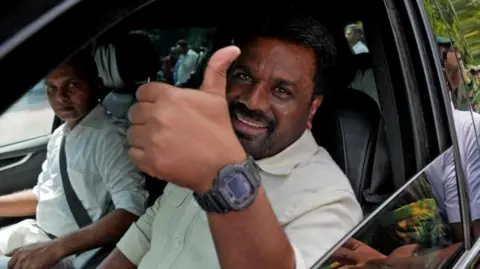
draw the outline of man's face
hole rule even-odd
[[[452,89],[453,90],[457,89],[460,85],[462,81],[462,75],[457,56],[457,52],[453,47],[450,49],[446,50],[445,69],[446,73],[451,85]]]
[[[178,45],[177,46],[177,52],[180,54],[186,54],[188,49],[186,46]]]
[[[345,32],[345,37],[347,40],[349,44],[354,45],[357,41],[357,37],[356,33],[352,30],[353,29],[347,28]]]
[[[313,80],[315,69],[315,57],[313,49],[307,48],[275,39],[265,38],[257,38],[242,47],[242,52],[229,76],[227,90],[227,96],[233,128],[246,151],[256,159],[260,159],[272,156],[280,152],[297,140],[307,128],[311,128],[311,120],[322,100],[321,96],[313,99]]]
[[[46,79],[45,85],[46,84],[48,99],[52,108],[57,116],[68,123],[72,127],[91,110],[95,102],[94,91],[86,81],[84,75],[80,70],[76,70],[73,66],[66,64],[54,70]]]

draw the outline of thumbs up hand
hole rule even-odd
[[[198,193],[203,193],[209,189],[219,170],[228,164],[241,163],[246,159],[246,154],[236,136],[231,125],[226,97],[226,74],[230,64],[240,55],[240,50],[233,45],[219,50],[212,55],[205,73],[203,83],[199,90],[179,88],[163,83],[148,83],[139,88],[137,92],[137,98],[139,102],[130,108],[129,117],[132,125],[128,132],[128,139],[130,146],[129,155],[131,160],[138,168],[154,177],[166,180],[179,186],[188,188]]]

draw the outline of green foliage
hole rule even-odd
[[[424,7],[432,30],[435,36],[439,36],[450,37],[454,39],[456,47],[461,51],[462,57],[462,61],[465,67],[476,65],[480,65],[480,0],[423,0]],[[462,106],[470,106],[479,111],[480,109],[480,90],[475,80],[468,79],[466,74],[467,70],[465,70],[465,81],[464,85],[460,86],[458,97]]]

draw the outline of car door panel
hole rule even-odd
[[[49,137],[49,135],[29,140],[0,148],[0,195],[10,194],[11,193],[22,190],[29,189],[35,186],[39,174],[41,170],[41,166],[45,159],[47,150],[46,149]],[[8,225],[21,220],[21,218],[8,218],[0,217],[0,227]]]

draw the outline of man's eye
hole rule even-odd
[[[291,93],[287,90],[283,88],[278,87],[274,89],[275,93],[280,96],[282,97],[286,97],[291,95]]]
[[[237,77],[243,80],[250,81],[252,80],[251,77],[243,73],[239,73],[238,72]]]
[[[74,89],[77,88],[77,87],[79,83],[75,82],[72,82],[68,84],[68,88],[70,89]]]

